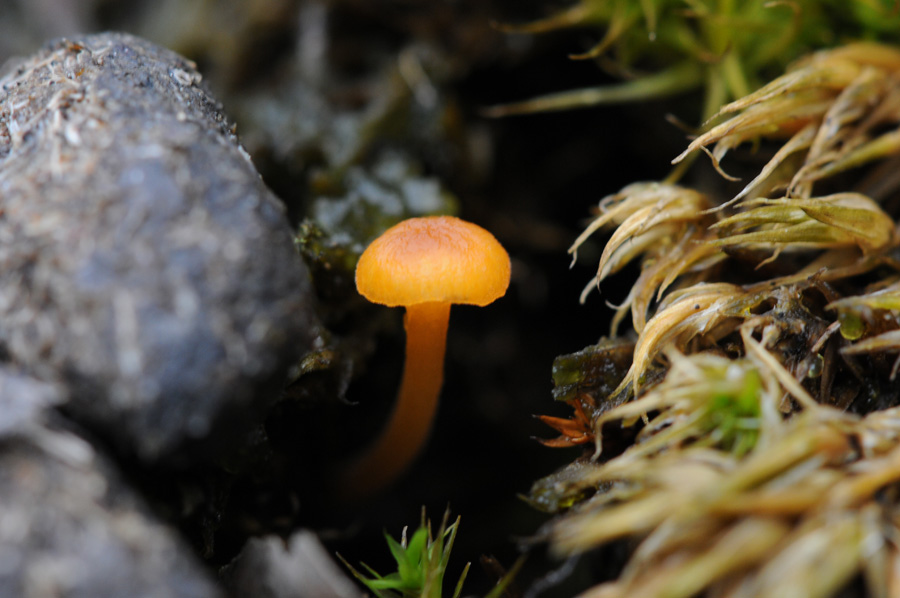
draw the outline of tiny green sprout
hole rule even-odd
[[[746,454],[755,446],[759,433],[761,410],[759,396],[761,383],[758,373],[754,370],[747,370],[743,376],[742,385],[736,393],[734,388],[725,389],[712,397],[702,418],[702,425],[709,434],[708,439],[713,445],[718,446],[738,456]]]
[[[366,564],[361,564],[368,574],[362,573],[353,567],[342,557],[338,555],[354,576],[370,590],[377,598],[441,598],[442,594],[444,575],[460,521],[459,517],[448,527],[449,512],[446,512],[436,535],[432,534],[431,521],[426,519],[424,507],[420,527],[408,538],[405,527],[399,542],[385,532],[386,541],[397,564],[397,571],[384,576],[380,575]],[[467,562],[451,596],[455,598],[459,596],[470,565]]]
[[[339,555],[340,559],[356,578],[362,583],[378,598],[441,598],[445,573],[460,521],[460,516],[449,526],[449,511],[445,512],[440,526],[436,534],[432,535],[432,527],[423,507],[419,528],[408,538],[405,527],[399,542],[385,532],[386,541],[397,564],[397,571],[384,576],[380,575],[365,563],[361,563],[367,574],[360,572]],[[484,598],[500,598],[524,562],[521,557],[497,583]],[[455,586],[451,598],[458,598],[470,566],[467,562]]]

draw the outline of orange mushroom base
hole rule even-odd
[[[339,486],[339,495],[346,498],[359,499],[378,492],[395,479],[410,466],[429,436],[434,421],[443,380],[443,365],[451,303],[431,302],[408,306],[405,316],[406,341],[406,361],[397,400],[387,425],[370,449],[343,473]]]

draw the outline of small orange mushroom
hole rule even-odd
[[[510,280],[510,260],[508,254],[492,234],[476,225],[448,215],[408,219],[390,228],[364,251],[357,264],[356,281],[358,292],[370,301],[389,306],[405,306],[406,359],[397,401],[388,423],[373,445],[343,473],[339,482],[339,493],[347,498],[357,498],[377,492],[390,483],[411,464],[426,441],[431,429],[443,380],[443,365],[450,308],[452,303],[487,305],[505,294]]]

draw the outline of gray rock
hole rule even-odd
[[[22,373],[7,367],[0,367],[0,442],[7,438],[25,435],[44,425],[47,411],[51,408],[63,404],[65,395],[60,387],[38,381]]]
[[[230,430],[247,422],[270,390],[281,384],[286,368],[311,344],[312,300],[307,273],[294,248],[291,232],[280,203],[266,188],[192,63],[169,51],[130,35],[109,33],[53,42],[0,78],[0,355],[41,379],[62,382],[71,392],[66,413],[122,449],[147,461],[193,458],[230,439]]]
[[[142,503],[123,484],[118,473],[81,438],[68,432],[36,427],[26,433],[0,442],[0,597],[16,598],[218,598],[222,593],[209,574],[172,531],[152,519]]]
[[[362,598],[366,595],[358,589],[331,557],[314,533],[308,530],[299,530],[286,542],[280,538],[271,536],[250,539],[236,559],[226,568],[223,575],[226,586],[233,596],[251,596],[255,598]]]

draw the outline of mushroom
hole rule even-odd
[[[510,260],[508,254],[492,234],[476,225],[448,215],[407,219],[390,228],[362,253],[356,269],[357,292],[372,302],[394,307],[405,305],[406,359],[397,400],[387,424],[372,446],[343,472],[339,481],[339,492],[346,498],[357,498],[378,492],[392,481],[410,465],[426,441],[431,429],[443,380],[443,365],[450,308],[453,303],[484,306],[505,295],[510,279]]]

